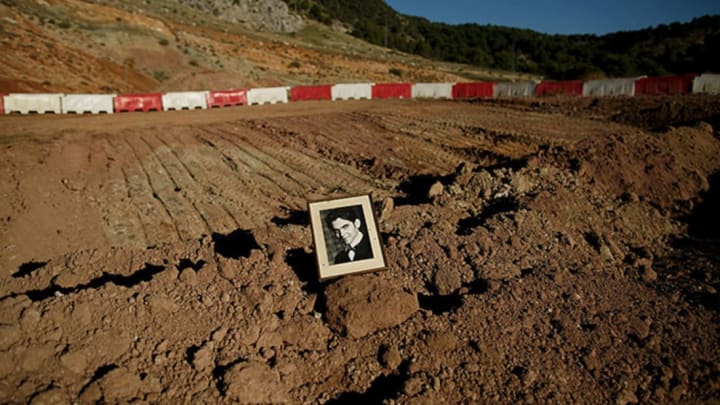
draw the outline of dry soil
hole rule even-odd
[[[716,129],[719,98],[686,96],[663,98],[493,100],[479,102],[429,101],[312,102],[199,111],[81,116],[1,116],[0,123],[0,402],[256,402],[325,403],[557,402],[561,403],[712,402],[720,398],[719,251],[716,212],[720,143]],[[307,199],[372,193],[388,264],[385,271],[318,283],[306,208]]]

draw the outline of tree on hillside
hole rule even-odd
[[[613,33],[602,36],[590,35],[548,35],[529,30],[478,24],[451,25],[431,22],[424,18],[401,15],[381,0],[366,0],[358,3],[339,0],[285,0],[291,8],[325,24],[331,24],[334,19],[352,27],[351,34],[368,42],[433,59],[470,64],[484,67],[540,74],[553,79],[582,79],[590,77],[609,77],[712,72],[720,72],[720,16],[708,16],[697,18],[688,23],[676,23],[638,30]]]

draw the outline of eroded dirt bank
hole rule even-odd
[[[704,402],[720,397],[720,356],[718,322],[718,235],[712,207],[716,205],[720,142],[712,125],[718,98],[616,99],[591,102],[559,99],[512,102],[379,102],[307,103],[214,111],[83,117],[2,117],[0,130],[2,277],[0,292],[0,397],[5,402],[45,401],[252,402],[511,402]],[[305,207],[305,198],[373,192],[389,266],[384,272],[317,283]],[[693,117],[658,127],[673,106],[685,104]]]

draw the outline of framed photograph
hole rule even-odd
[[[375,216],[372,209],[370,194],[350,197],[328,200],[309,202],[308,208],[320,279],[323,280],[344,275],[379,270],[387,267]]]

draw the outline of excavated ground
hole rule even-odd
[[[720,399],[719,237],[716,217],[720,142],[716,129],[720,98],[688,96],[661,98],[491,100],[472,103],[445,101],[382,101],[314,102],[205,111],[91,116],[0,116],[0,402],[244,402],[339,403],[558,402],[562,403],[711,402]],[[306,208],[306,200],[372,192],[388,265],[385,271],[318,283]]]

